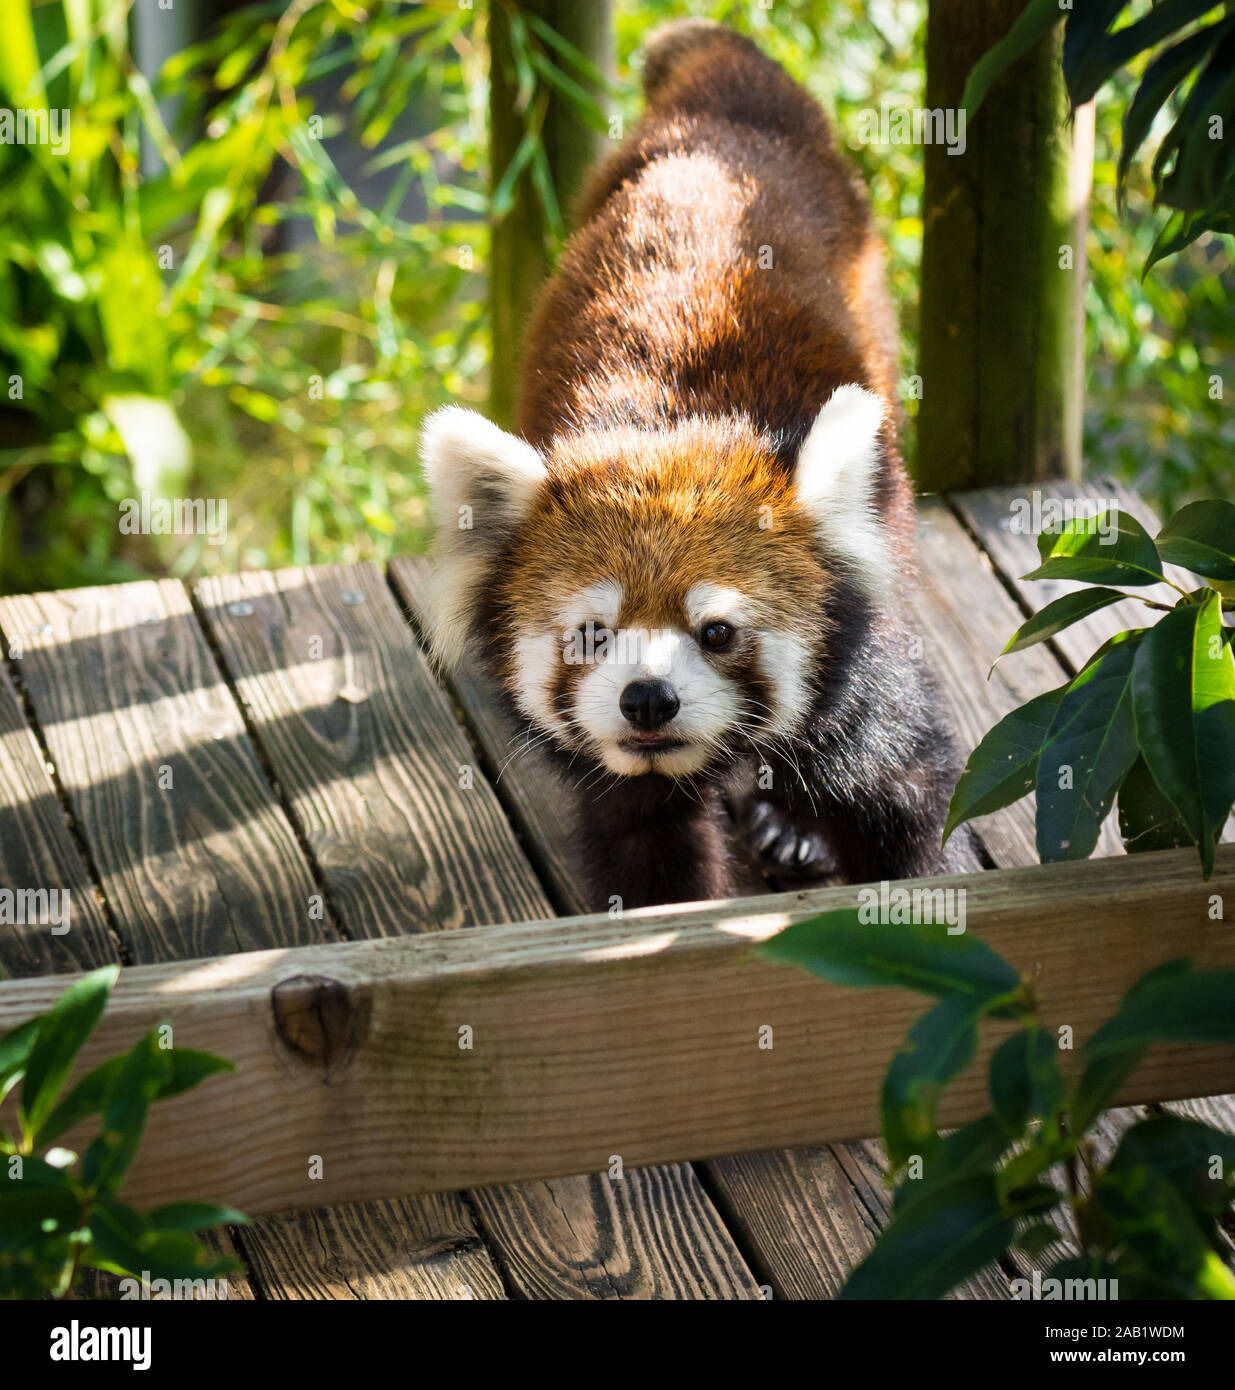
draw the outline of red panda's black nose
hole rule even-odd
[[[655,679],[634,681],[626,686],[619,699],[619,705],[622,715],[635,727],[644,730],[654,730],[672,719],[679,709],[680,703],[675,691],[667,681]]]

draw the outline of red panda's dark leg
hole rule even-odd
[[[717,795],[705,786],[687,786],[655,775],[621,780],[596,793],[583,792],[579,810],[581,859],[587,873],[589,906],[594,911],[618,912],[637,907],[721,898],[733,894],[729,851],[721,827],[722,813]]]
[[[931,710],[923,675],[915,671],[903,683],[886,681],[883,700],[864,704],[845,718],[818,721],[814,741],[801,740],[792,763],[774,757],[764,761],[765,784],[744,803],[738,813],[739,834],[756,863],[783,886],[830,876],[857,883],[979,870],[981,866],[969,828],[961,827],[944,846],[940,839],[958,769],[948,735]],[[896,687],[918,695],[892,699]]]

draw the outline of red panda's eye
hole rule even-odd
[[[709,650],[718,651],[725,649],[731,644],[734,636],[734,630],[728,623],[717,621],[704,624],[701,634],[702,645]]]

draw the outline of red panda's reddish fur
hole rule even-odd
[[[865,192],[855,179],[819,107],[780,67],[734,31],[701,21],[683,21],[654,37],[644,61],[648,105],[636,131],[594,172],[578,207],[579,225],[539,303],[527,336],[519,426],[524,437],[548,452],[562,431],[623,423],[655,428],[686,416],[725,417],[739,412],[782,443],[781,458],[793,451],[835,388],[848,382],[867,386],[885,400],[884,461],[875,497],[904,570],[912,566],[912,498],[897,442],[895,324],[884,282],[882,246],[871,225]],[[710,466],[705,452],[695,466]]]
[[[898,444],[894,322],[867,202],[816,103],[748,40],[706,21],[682,21],[654,36],[645,56],[646,111],[634,133],[594,173],[578,208],[579,225],[543,293],[526,338],[518,441],[461,411],[440,425],[427,453],[444,503],[438,534],[455,589],[453,605],[513,714],[579,789],[580,854],[595,908],[725,896],[733,887],[719,804],[722,790],[737,788],[739,831],[750,855],[776,875],[836,873],[858,882],[974,866],[965,831],[941,849],[940,834],[956,767],[890,574],[903,584],[913,576],[914,505]],[[560,661],[562,630],[590,615],[562,618],[566,601],[600,582],[620,596],[619,628],[670,629],[713,685],[734,695],[734,714],[680,777],[653,758],[631,771],[582,723],[579,691],[600,689],[606,720],[634,719],[593,672]],[[860,496],[813,486],[812,425],[856,407],[868,423],[858,445]],[[739,638],[731,650],[702,652],[706,621],[687,618],[688,596],[711,589],[740,595]],[[823,447],[824,482],[847,479],[847,463]],[[451,503],[476,514],[476,530],[451,531]],[[673,691],[669,730],[688,713]]]

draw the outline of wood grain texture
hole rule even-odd
[[[538,1298],[578,1298],[580,1280],[589,1297],[604,1299],[758,1299],[757,1284],[689,1164],[676,1164],[624,1172],[621,1178],[602,1171],[589,1177],[475,1190],[470,1196],[485,1227],[495,1240],[510,1279],[527,1296]],[[585,1185],[590,1211],[587,1223],[580,1225],[578,1185]],[[547,1220],[541,1194],[548,1192],[557,1204],[557,1221]]]
[[[346,931],[357,937],[553,915],[466,740],[378,570],[357,566],[247,573],[202,581],[195,592],[274,775],[294,814]]]
[[[318,890],[289,822],[267,782],[237,706],[215,661],[182,585],[165,581],[0,600],[0,624],[24,634],[22,674],[75,815],[99,868],[107,899],[129,958],[142,962],[336,939],[337,932],[313,902]],[[258,1224],[236,1237],[242,1259],[271,1268],[260,1249],[266,1234]],[[163,768],[171,769],[171,787],[158,786]],[[471,1220],[458,1198],[457,1225]],[[226,1038],[217,1050],[230,1057]]]
[[[344,933],[355,939],[549,916],[553,910],[504,817],[497,798],[380,573],[367,565],[236,576],[203,582],[197,590],[202,609],[273,774],[310,849]],[[580,1177],[473,1195],[474,1208],[512,1286],[522,1296],[750,1296],[754,1283],[702,1190],[680,1170],[627,1173],[603,1223],[595,1192],[609,1179]],[[318,1257],[315,1244],[304,1244],[296,1261],[288,1238],[280,1268],[290,1290]],[[615,1284],[597,1276],[607,1264],[627,1272]],[[652,1219],[664,1206],[665,1225]]]
[[[313,883],[294,836],[262,776],[239,714],[197,625],[182,585],[164,581],[0,599],[0,629],[25,634],[21,671],[27,694],[131,958],[141,961],[214,954],[322,939],[309,916]]]
[[[466,1204],[456,1192],[404,1200],[360,1202],[287,1213],[260,1220],[261,1239],[254,1246],[254,1268],[266,1296],[278,1300],[291,1299],[501,1300],[507,1298],[500,1276]]]
[[[619,1154],[627,1173],[638,1167],[745,1150],[865,1138],[878,1130],[879,1083],[923,1001],[901,991],[851,991],[751,957],[750,946],[805,916],[854,903],[854,888],[845,887],[657,911],[524,923],[135,968],[123,973],[90,1056],[166,1018],[180,1044],[228,1052],[239,1068],[161,1106],[126,1188],[140,1202],[208,1194],[255,1212],[594,1171]],[[1007,870],[924,882],[966,890],[967,929],[1032,979],[1045,1027],[1072,1026],[1078,1046],[1110,1015],[1131,984],[1163,960],[1163,942],[1204,969],[1235,964],[1235,936],[1208,916],[1209,895],[1235,893],[1235,847],[1220,846],[1212,880],[1200,882],[1190,855],[1183,851]],[[271,992],[292,977],[335,980],[355,1022],[355,1046],[329,1070],[293,1051],[272,1029]],[[1153,1048],[1119,1095],[1123,1104],[1224,1093],[1235,1088],[1235,1056],[1222,1048]],[[971,1068],[948,1090],[940,1123],[955,1126],[987,1111],[986,1062],[1008,1027],[992,1021]],[[43,1009],[58,986],[43,979],[7,982],[0,991],[0,1030]],[[321,1155],[323,1177],[306,1182],[306,1160]],[[774,1048],[757,1045],[764,1025],[774,1029]],[[459,1029],[467,1025],[472,1046],[461,1049]]]
[[[117,942],[106,920],[112,906],[106,902],[69,827],[66,813],[34,730],[29,724],[6,671],[0,671],[0,886],[67,889],[70,893],[69,932],[54,936],[46,926],[0,926],[0,977],[50,976],[96,968],[118,961]],[[47,638],[41,619],[32,632],[21,627],[10,613],[7,626],[0,630],[0,645],[22,667],[28,642]],[[82,1274],[74,1297],[84,1300],[117,1296],[117,1277],[89,1269]],[[236,1258],[238,1249],[229,1231],[205,1232],[202,1242],[214,1253]],[[254,1295],[247,1274],[238,1272],[227,1281],[230,1298],[249,1300]]]
[[[6,671],[0,668],[0,889],[45,891],[68,895],[66,922],[0,922],[0,976],[24,976],[85,969],[115,960],[115,946],[86,867],[71,834],[63,808],[33,731],[26,724],[20,703]]]

